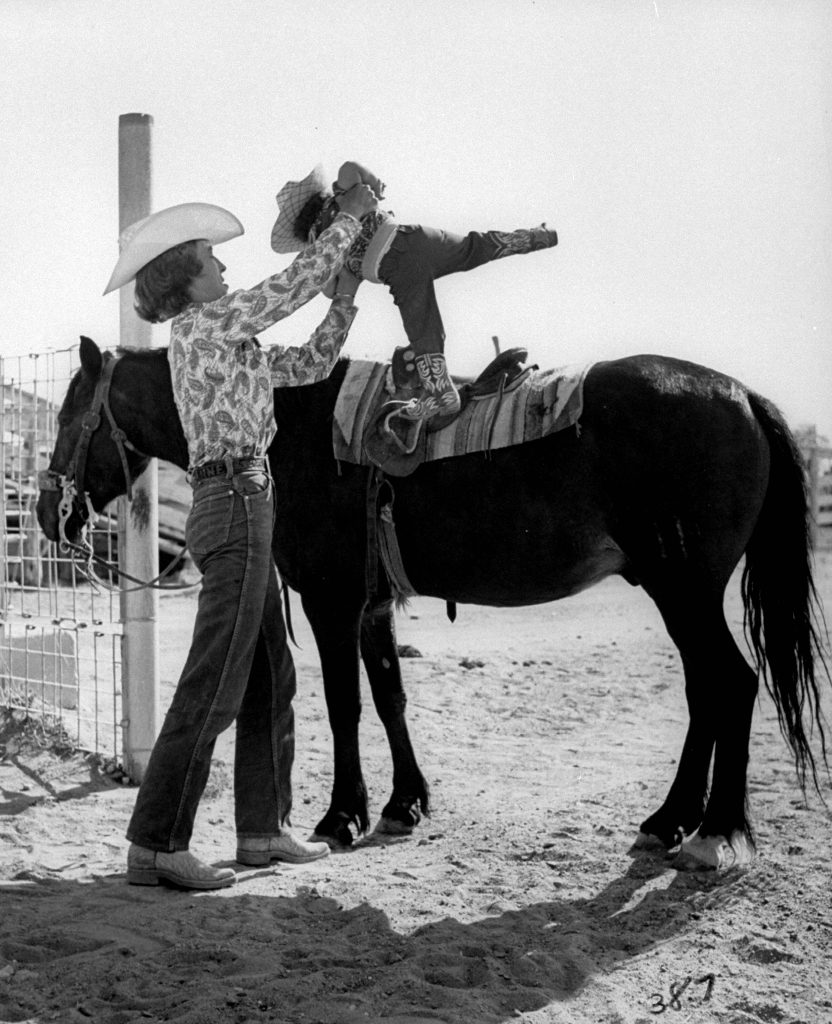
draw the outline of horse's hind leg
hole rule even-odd
[[[720,642],[721,682],[712,706],[715,744],[711,788],[704,814],[697,835],[685,841],[676,863],[678,867],[702,867],[723,868],[746,865],[754,859],[755,847],[753,832],[748,816],[747,775],[751,727],[758,686],[757,674],[747,664],[723,620],[724,632]]]
[[[679,845],[684,838],[697,830],[703,818],[708,787],[708,777],[714,742],[712,722],[707,700],[697,685],[690,684],[691,675],[686,664],[686,694],[689,716],[689,724],[675,778],[662,806],[640,825],[640,841],[655,839],[669,849]]]
[[[752,713],[757,691],[757,678],[742,656],[725,622],[721,596],[696,594],[687,588],[682,597],[669,600],[653,594],[682,657],[690,721],[675,780],[662,807],[641,825],[642,833],[658,837],[668,848],[685,839],[680,867],[696,861],[696,866],[722,867],[727,860],[745,861],[753,857],[753,840],[746,807],[746,776]],[[714,768],[711,789],[708,795],[708,773],[713,752]],[[731,854],[724,848],[727,843],[733,848]]]
[[[381,815],[376,832],[392,834],[410,834],[423,813],[429,814],[429,795],[428,786],[417,764],[409,735],[406,719],[406,696],[403,688],[396,641],[392,600],[365,611],[361,625],[361,653],[370,684],[376,710],[387,734],[393,763],[393,792]]]

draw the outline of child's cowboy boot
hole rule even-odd
[[[381,431],[390,438],[403,454],[408,455],[415,451],[423,427],[430,432],[438,430],[454,420],[459,413],[461,405],[458,392],[449,375],[445,358],[442,353],[423,353],[413,356],[412,366],[418,376],[418,385],[411,399],[388,402],[381,410]],[[407,371],[412,368],[406,364]]]
[[[458,392],[449,374],[444,353],[420,353],[414,360],[421,387],[425,393],[424,399],[425,405],[424,412],[415,414],[426,421],[430,420],[429,432],[433,432],[448,424],[459,414],[461,406]]]
[[[558,242],[557,232],[547,229],[545,222],[539,226],[529,229],[521,229],[511,232],[493,232],[491,236],[496,238],[499,247],[492,259],[498,259],[517,254],[522,254],[556,246]]]

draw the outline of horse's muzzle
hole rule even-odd
[[[55,542],[59,539],[58,532],[58,506],[60,499],[59,491],[41,490],[36,507],[37,518],[41,528],[48,540]]]

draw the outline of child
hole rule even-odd
[[[391,213],[376,209],[362,218],[362,232],[350,248],[345,264],[358,278],[386,284],[399,308],[409,345],[395,350],[393,357],[393,375],[399,397],[383,406],[379,422],[379,431],[405,455],[414,452],[423,426],[432,432],[452,421],[460,410],[459,395],[449,375],[444,354],[445,334],[432,282],[450,273],[465,271],[499,258],[556,246],[557,234],[544,226],[507,232],[471,232],[463,237],[432,228],[397,224]],[[276,196],[280,213],[271,232],[271,246],[277,253],[294,252],[313,242],[339,212],[339,197],[356,184],[367,184],[381,200],[386,186],[366,168],[354,162],[343,163],[336,181],[329,188],[320,164],[301,182],[287,182]]]

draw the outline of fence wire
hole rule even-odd
[[[77,347],[61,351],[0,358],[2,389],[0,468],[4,484],[1,510],[0,585],[0,706],[57,724],[73,745],[120,761],[122,757],[121,656],[122,627],[118,595],[105,589],[96,589],[80,575],[70,559],[43,536],[36,519],[37,473],[47,467],[57,434],[57,418],[67,387],[77,367]],[[101,517],[92,534],[96,553],[117,562],[117,532],[114,514]]]

